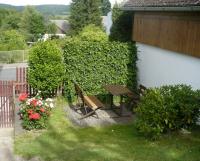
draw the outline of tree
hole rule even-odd
[[[126,11],[122,11],[117,3],[116,2],[112,10],[112,18],[113,24],[111,28],[111,33],[109,37],[110,40],[113,41],[119,41],[124,42],[131,41],[132,35],[132,23],[133,19],[132,12]]]
[[[69,21],[70,21],[71,28],[71,32],[72,34],[76,34],[80,31],[86,26],[90,24],[93,24],[97,26],[101,26],[102,25],[101,21],[101,15],[100,4],[101,6],[100,0],[72,0],[71,7],[71,13]]]
[[[22,32],[24,32],[26,36],[28,41],[36,41],[41,35],[45,33],[45,22],[44,18],[35,8],[28,6],[24,9],[21,20],[21,22],[20,26],[22,30]]]
[[[5,9],[0,8],[0,28],[2,26],[3,22],[3,21],[8,13],[9,12]]]
[[[15,11],[9,11],[8,13],[2,22],[3,22],[2,24],[2,28],[7,30],[8,29],[12,29],[17,30],[19,29],[20,17],[21,16],[19,12]]]
[[[15,50],[24,49],[26,48],[26,44],[25,39],[18,31],[14,30],[9,30],[5,31],[1,31],[0,42],[0,50],[2,51]]]
[[[102,2],[102,6],[101,7],[102,11],[102,15],[105,16],[111,11],[111,4],[109,0],[101,0]]]
[[[96,41],[100,42],[109,40],[108,39],[108,35],[107,37],[106,33],[102,30],[103,29],[92,24],[90,25],[89,25],[83,28],[84,29],[80,32],[79,33],[78,38],[81,39],[85,41],[91,41],[96,42]]]
[[[51,23],[48,24],[46,28],[47,33],[50,34],[55,34],[57,29],[56,24],[51,22]]]

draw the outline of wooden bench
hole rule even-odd
[[[80,107],[75,110],[77,110],[83,108],[85,110],[85,114],[79,119],[83,119],[92,115],[95,114],[98,116],[96,113],[96,109],[97,110],[101,108],[105,108],[105,106],[97,97],[90,95],[84,95],[84,94],[80,87],[75,83],[74,84],[76,93],[79,106]],[[87,108],[89,107],[91,110],[92,111],[88,112]]]

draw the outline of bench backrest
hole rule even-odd
[[[84,97],[83,92],[79,86],[75,83],[74,84],[75,89],[77,96],[78,94],[78,98],[79,96],[84,104]]]

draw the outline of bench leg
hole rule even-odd
[[[79,117],[80,120],[88,117],[95,113],[95,111],[92,111],[88,113],[80,118]]]

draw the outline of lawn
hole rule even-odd
[[[57,108],[53,112],[52,116],[49,123],[49,128],[40,132],[32,131],[17,137],[15,140],[15,153],[26,158],[31,158],[37,156],[46,161],[200,161],[200,128],[192,132],[192,134],[185,134],[175,133],[171,135],[166,135],[157,141],[150,141],[139,135],[133,124],[127,125],[116,125],[102,128],[98,127],[94,128],[83,128],[73,127],[67,119],[63,108],[66,103],[61,98],[57,102]]]

